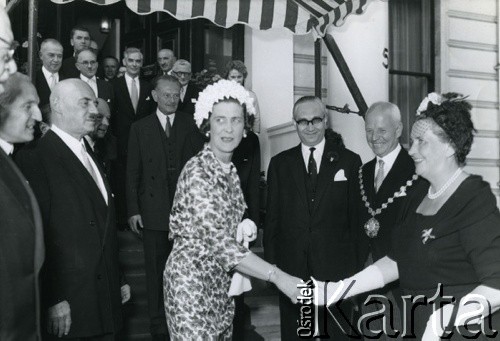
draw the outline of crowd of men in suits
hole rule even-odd
[[[114,340],[122,327],[121,305],[130,300],[131,290],[118,263],[117,228],[126,226],[143,237],[151,335],[154,340],[168,340],[168,332],[163,305],[162,278],[165,263],[172,245],[168,238],[169,211],[173,201],[178,176],[185,162],[202,148],[205,139],[196,128],[192,115],[199,90],[191,81],[191,64],[185,60],[177,60],[172,51],[163,48],[158,53],[159,76],[151,83],[140,78],[143,56],[138,48],[126,48],[123,57],[124,76],[116,77],[120,64],[114,56],[102,59],[104,80],[96,77],[99,64],[88,30],[78,26],[71,31],[70,42],[74,49],[73,56],[63,60],[63,47],[56,39],[42,41],[39,55],[43,65],[37,72],[34,86],[27,77],[18,73],[12,57],[14,41],[8,17],[0,6],[0,194],[0,340],[50,340],[62,337],[74,340]],[[414,164],[398,141],[402,131],[401,114],[394,104],[383,102],[374,103],[366,114],[366,138],[376,158],[362,166],[360,157],[346,148],[337,134],[329,131],[326,107],[318,97],[306,96],[294,103],[293,118],[301,144],[272,157],[268,172],[267,213],[264,226],[264,249],[266,258],[290,274],[304,279],[339,280],[355,273],[367,262],[374,261],[386,255],[390,246],[390,235],[403,195],[395,196],[414,174]],[[259,225],[260,146],[258,136],[250,131],[233,154],[248,208],[245,216]],[[280,295],[281,336],[284,341],[297,339],[299,307]],[[327,327],[330,338],[336,340],[349,339],[332,321]],[[365,224],[375,217],[380,226],[376,236],[365,231]],[[44,122],[43,136],[35,139],[37,122]],[[356,311],[354,302],[345,301],[345,309]],[[15,144],[24,144],[12,158]],[[389,198],[394,198],[386,208],[378,210]],[[399,295],[396,286],[389,289],[392,296]]]

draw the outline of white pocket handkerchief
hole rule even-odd
[[[347,178],[345,177],[345,173],[343,169],[341,169],[335,174],[334,179],[334,181],[347,181]]]

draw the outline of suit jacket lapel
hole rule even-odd
[[[134,116],[135,114],[130,95],[125,78],[125,76],[124,76],[118,79],[119,92],[117,93],[122,93],[124,98],[124,99],[129,107],[129,108],[128,112],[131,113],[131,116]],[[142,87],[141,85],[141,89],[142,91]]]
[[[323,152],[322,159],[319,172],[316,190],[315,209],[317,209],[321,200],[329,186],[330,182],[334,181],[339,155],[334,146],[329,140],[326,140],[325,147]],[[334,157],[334,153],[337,153],[336,157]]]
[[[407,180],[410,180],[411,175],[407,175],[412,171],[408,168],[408,164],[405,160],[405,156],[409,157],[403,147],[397,157],[391,169],[385,178],[376,196],[378,202],[384,201],[388,198],[394,195],[394,192],[398,191],[400,187],[405,185]]]
[[[306,172],[305,166],[302,155],[300,143],[294,150],[292,156],[290,160],[290,168],[292,172],[292,176],[296,184],[297,189],[299,194],[299,197],[302,198],[304,206],[306,207],[306,212],[309,212],[307,198],[306,186],[305,182],[306,182],[305,176]]]
[[[366,195],[368,199],[368,200],[372,205],[376,203],[376,195],[374,187],[374,180],[375,172],[376,158],[374,158],[374,159],[367,163],[363,169],[363,184]]]

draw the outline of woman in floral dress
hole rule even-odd
[[[251,97],[242,86],[232,81],[222,80],[207,87],[200,95],[196,105],[195,120],[200,130],[210,138],[201,152],[187,162],[179,178],[170,219],[170,239],[174,240],[173,249],[167,261],[164,274],[164,292],[167,321],[171,338],[175,340],[230,340],[232,335],[232,323],[234,312],[233,298],[228,295],[233,270],[272,282],[295,302],[296,300],[298,279],[283,272],[258,257],[235,240],[237,233],[252,237],[256,232],[255,226],[249,226],[248,221],[241,221],[246,207],[236,171],[230,160],[233,152],[240,142],[246,129],[251,123],[249,117],[255,112]]]

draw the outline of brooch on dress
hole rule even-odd
[[[430,229],[424,229],[423,228],[421,237],[422,239],[422,243],[425,245],[428,240],[431,239],[435,239],[435,237],[432,233],[433,228],[428,228]]]

